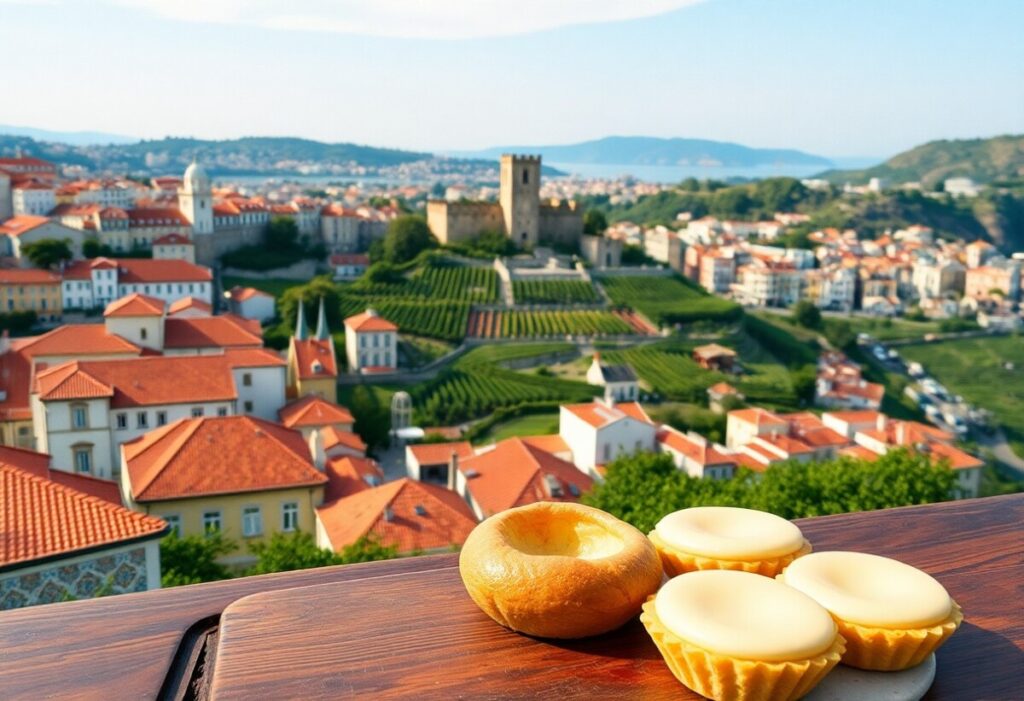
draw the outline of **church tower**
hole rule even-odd
[[[192,225],[193,234],[197,236],[213,234],[212,188],[210,179],[204,170],[194,158],[184,173],[183,184],[178,193],[178,205],[180,210]]]
[[[540,202],[539,193],[541,166],[541,156],[502,154],[500,164],[500,193],[499,198],[503,215],[506,235],[510,237],[517,246],[536,246],[539,238],[539,216]]]

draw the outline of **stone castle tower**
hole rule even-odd
[[[214,233],[212,202],[212,188],[210,179],[203,168],[194,160],[184,173],[183,184],[178,193],[178,205],[181,212],[191,222],[194,235],[200,236]]]
[[[519,246],[537,246],[539,237],[539,223],[541,160],[539,156],[503,154],[500,161],[500,195],[499,199],[503,214],[506,234]]]

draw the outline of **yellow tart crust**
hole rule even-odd
[[[812,549],[810,542],[804,539],[802,547],[792,553],[773,558],[750,560],[736,560],[712,558],[687,552],[671,545],[661,538],[656,531],[651,531],[648,535],[649,540],[653,543],[661,559],[666,574],[671,578],[687,572],[716,569],[742,571],[773,578],[779,574],[796,559],[810,553]]]
[[[672,633],[658,617],[655,608],[655,597],[651,596],[644,605],[640,619],[674,676],[684,685],[698,694],[717,701],[792,701],[806,695],[838,664],[845,648],[844,639],[838,632],[831,646],[823,652],[807,659],[779,662],[763,662],[720,655],[692,644]]]
[[[833,615],[840,632],[847,642],[847,648],[842,659],[843,664],[863,669],[877,671],[898,671],[917,666],[944,643],[957,629],[963,621],[962,608],[951,598],[951,612],[946,620],[932,626],[902,629],[888,629],[847,622]]]

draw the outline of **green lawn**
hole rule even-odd
[[[920,322],[901,319],[875,319],[852,316],[843,317],[825,316],[824,320],[826,327],[841,322],[847,322],[854,334],[865,333],[881,341],[908,339],[920,339],[927,334],[940,332],[939,323],[932,321]]]
[[[952,392],[961,395],[974,406],[991,411],[1002,426],[1017,455],[1024,455],[1024,340],[1016,336],[961,339],[901,347],[900,353],[907,360],[919,362]],[[1013,363],[1013,370],[1003,369],[1004,361]]]
[[[559,412],[551,412],[550,413],[530,414],[519,417],[497,424],[475,441],[479,443],[490,443],[517,436],[526,436],[558,433],[559,424]]]

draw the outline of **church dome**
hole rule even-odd
[[[211,186],[209,177],[201,165],[194,158],[193,161],[187,168],[184,174],[183,181],[184,186],[188,191],[195,192],[205,192],[209,191]]]

